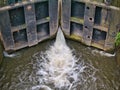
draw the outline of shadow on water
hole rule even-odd
[[[50,41],[43,42],[36,46],[29,48],[23,49],[19,51],[15,52],[19,54],[19,56],[12,58],[5,57],[1,66],[0,71],[0,90],[119,90],[120,86],[120,81],[119,74],[120,76],[119,70],[117,67],[116,62],[114,56],[109,56],[111,57],[101,55],[98,50],[97,50],[93,48],[84,46],[81,44],[77,42],[68,40],[66,42],[69,47],[67,49],[69,52],[69,48],[73,56],[72,58],[75,60],[73,65],[66,60],[66,61],[67,62],[63,61],[65,63],[59,64],[58,64],[47,57],[45,56],[50,55],[47,53],[54,54],[49,52],[49,51],[53,49],[55,40],[48,40]],[[64,73],[65,72],[61,78],[57,79],[57,82],[53,77],[58,77],[62,71],[63,74],[63,71],[64,71]],[[58,62],[60,56],[56,56]],[[63,52],[66,56],[65,52],[65,48]],[[58,50],[55,52],[61,54],[61,52],[57,52]],[[52,55],[48,57],[52,58]],[[45,65],[49,66],[50,67],[46,67]],[[61,69],[63,66],[64,68],[62,69]],[[66,70],[67,67],[67,71],[65,71],[64,70]],[[52,64],[49,63],[52,62]],[[58,66],[60,67],[59,69]]]

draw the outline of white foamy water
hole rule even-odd
[[[83,61],[79,62],[79,60],[73,55],[72,51],[67,45],[65,41],[65,40],[64,36],[62,32],[59,27],[59,29],[57,35],[56,40],[53,46],[50,47],[44,54],[40,54],[41,56],[41,61],[40,59],[41,63],[40,61],[39,66],[40,67],[37,72],[37,75],[40,76],[39,79],[39,83],[44,85],[47,84],[53,84],[55,88],[59,88],[60,89],[64,87],[65,90],[73,90],[72,88],[77,86],[80,83],[86,83],[84,82],[88,80],[87,79],[93,76],[95,76],[94,75],[96,71],[95,68],[89,65],[85,65]],[[86,75],[90,75],[90,77],[88,76],[86,77],[80,76],[80,72],[82,76],[82,73]],[[91,68],[89,72],[88,74],[87,72],[87,68],[88,70],[90,66]],[[95,78],[93,78],[95,77],[91,78],[95,80]],[[78,84],[76,83],[79,82]],[[38,87],[37,85],[36,87]],[[79,63],[81,64],[78,64]]]
[[[74,68],[76,59],[75,58],[72,54],[71,50],[70,49],[66,44],[62,31],[59,28],[57,35],[56,41],[52,47],[51,45],[51,48],[47,51],[46,52],[46,57],[48,60],[49,61],[45,63],[45,70],[46,68],[48,72],[49,70],[49,77],[50,75],[49,80],[52,81],[54,83],[55,87],[61,87],[65,85],[68,86],[71,84],[69,80],[67,79],[68,75],[73,69]],[[74,79],[76,78],[75,76]]]
[[[115,57],[116,53],[113,54],[105,52],[106,51],[102,51],[95,49],[93,51],[92,49],[92,54],[95,55],[96,54],[100,54],[102,56],[111,57]]]
[[[4,58],[5,57],[7,57],[12,58],[20,56],[20,54],[19,53],[15,53],[9,54],[5,51],[3,51]]]

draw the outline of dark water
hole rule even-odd
[[[81,66],[85,66],[87,68],[83,68],[83,72],[81,72],[79,78],[79,82],[74,83],[73,87],[69,90],[120,90],[120,73],[118,68],[114,57],[109,57],[100,55],[98,52],[94,52],[96,49],[89,47],[84,46],[78,42],[67,40],[67,45],[73,50],[73,54],[78,58],[79,58],[78,64],[81,64]],[[41,84],[39,79],[40,79],[41,76],[36,74],[37,70],[39,69],[40,59],[39,55],[47,50],[54,42],[54,40],[50,40],[45,42],[39,44],[39,45],[29,48],[23,49],[19,51],[16,52],[16,57],[10,58],[5,57],[2,64],[0,67],[0,90],[46,90],[44,89],[40,89],[38,86]],[[60,89],[56,88],[51,84],[49,83],[45,85],[47,85],[53,90],[68,90],[68,88],[64,88],[64,87]],[[80,67],[78,71],[82,69]],[[37,57],[38,55],[38,59]]]

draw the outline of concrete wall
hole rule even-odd
[[[1,41],[1,26],[0,29],[0,64],[1,64],[3,57],[3,47]]]
[[[0,64],[1,64],[3,57],[3,48],[1,44],[1,41],[0,44]]]
[[[116,60],[119,67],[120,65],[120,46],[118,47],[116,47]]]

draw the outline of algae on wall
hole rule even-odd
[[[5,2],[5,0],[0,0],[0,7],[4,6]]]
[[[116,58],[118,66],[120,66],[120,45],[118,49],[117,47],[116,54]]]
[[[91,0],[89,1],[94,1],[103,3],[105,1],[103,0]]]

